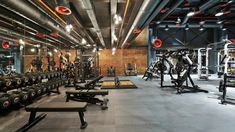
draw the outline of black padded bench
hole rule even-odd
[[[33,104],[28,106],[26,106],[25,110],[28,112],[30,112],[30,116],[27,124],[26,124],[21,128],[16,131],[17,132],[24,132],[28,130],[39,122],[46,117],[47,114],[43,113],[39,115],[36,118],[36,113],[39,112],[78,112],[79,114],[80,119],[81,123],[81,129],[85,129],[87,126],[88,125],[86,121],[85,120],[84,115],[84,111],[86,111],[87,103],[81,102],[49,102],[51,103],[46,103],[38,105]]]
[[[109,94],[108,90],[102,90],[86,89],[82,89],[80,90],[72,90],[66,91],[66,101],[68,102],[70,100],[80,101],[89,103],[94,104],[99,103],[101,104],[101,108],[104,109],[108,109],[107,104],[109,100],[104,98],[105,99],[101,100],[97,98],[94,97],[98,95],[105,96]]]

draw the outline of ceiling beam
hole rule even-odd
[[[110,0],[110,9],[111,15],[110,19],[112,20],[110,20],[111,24],[111,47],[114,47],[114,41],[115,43],[114,36],[112,35],[116,35],[115,32],[115,27],[113,19],[114,15],[115,16],[117,9],[117,0]]]
[[[87,13],[93,25],[96,30],[97,35],[103,47],[106,47],[101,31],[97,21],[96,16],[94,10],[92,6],[91,0],[82,0],[82,2],[86,11],[87,11]]]

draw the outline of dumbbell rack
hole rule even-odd
[[[0,110],[9,110],[13,107],[17,107],[26,105],[31,103],[44,95],[49,95],[52,93],[59,93],[59,87],[63,85],[64,84],[62,80],[61,81],[62,72],[57,71],[53,71],[53,72],[30,73],[22,74],[15,74],[13,75],[0,77]]]

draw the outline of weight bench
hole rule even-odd
[[[30,112],[30,116],[27,124],[26,124],[15,132],[24,132],[28,130],[38,123],[39,122],[46,117],[47,114],[43,113],[39,115],[36,118],[36,113],[39,112],[78,112],[79,114],[80,119],[81,123],[81,129],[85,129],[87,126],[88,125],[86,121],[85,120],[84,115],[84,111],[86,111],[87,103],[81,102],[49,102],[51,103],[47,103],[39,105],[31,104],[33,105],[26,106],[25,110],[28,112]]]
[[[99,103],[100,105],[101,103],[101,107],[103,110],[108,108],[107,105],[107,104],[109,100],[105,98],[102,100],[98,99],[100,98],[96,98],[94,97],[98,95],[105,96],[109,94],[108,90],[98,90],[94,89],[96,85],[96,84],[99,80],[103,78],[103,76],[99,76],[94,79],[93,80],[86,83],[77,84],[75,87],[76,90],[70,90],[65,92],[66,94],[66,101],[68,102],[70,100],[85,102],[95,104]]]

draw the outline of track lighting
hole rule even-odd
[[[191,17],[195,15],[195,12],[193,11],[186,14],[188,15],[186,16]]]
[[[224,13],[221,11],[217,13],[216,12],[215,16],[218,17],[223,15]]]
[[[84,44],[86,44],[87,43],[85,39],[83,37],[81,43]]]
[[[66,32],[70,33],[73,27],[70,23],[69,25],[66,25],[65,30],[66,28]]]
[[[21,38],[19,41],[20,44],[25,45],[25,43]]]

